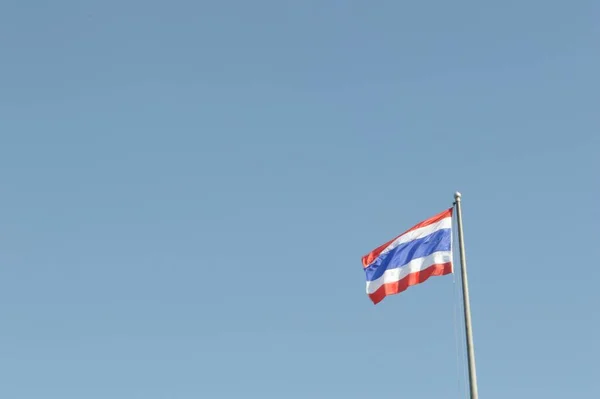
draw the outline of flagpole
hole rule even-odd
[[[466,260],[464,242],[462,220],[461,197],[461,193],[457,192],[454,194],[457,218],[458,230],[458,236],[460,253],[461,271],[462,284],[464,317],[466,333],[466,340],[468,359],[468,363],[470,390],[470,399],[478,399],[477,379],[476,374],[475,360],[473,340],[471,317],[469,293],[468,285]]]

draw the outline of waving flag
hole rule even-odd
[[[412,286],[425,282],[430,276],[439,276],[452,273],[452,215],[453,207],[416,225],[402,234],[365,255],[362,259],[367,281],[366,286],[366,292],[375,305],[380,302],[387,296],[397,294]]]

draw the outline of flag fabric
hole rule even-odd
[[[424,282],[432,276],[442,276],[453,272],[452,259],[452,215],[453,207],[419,223],[400,235],[375,249],[362,258],[366,279],[366,292],[374,304],[381,302],[386,296],[395,295],[410,287]]]

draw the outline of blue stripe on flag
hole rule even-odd
[[[367,281],[372,281],[382,276],[386,270],[391,269],[400,268],[415,259],[423,257],[439,251],[451,251],[451,229],[441,229],[425,237],[402,244],[376,259],[372,264],[365,269]]]

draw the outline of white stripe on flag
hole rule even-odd
[[[413,273],[422,271],[435,264],[442,264],[452,262],[452,251],[439,251],[425,257],[414,259],[402,267],[386,270],[382,276],[375,280],[366,282],[366,290],[367,294],[371,294],[375,292],[384,284],[396,282]]]
[[[396,247],[404,243],[421,238],[425,237],[439,230],[444,229],[452,229],[452,217],[447,217],[433,224],[420,228],[410,231],[400,236],[386,247],[379,255],[378,258],[385,254]]]

